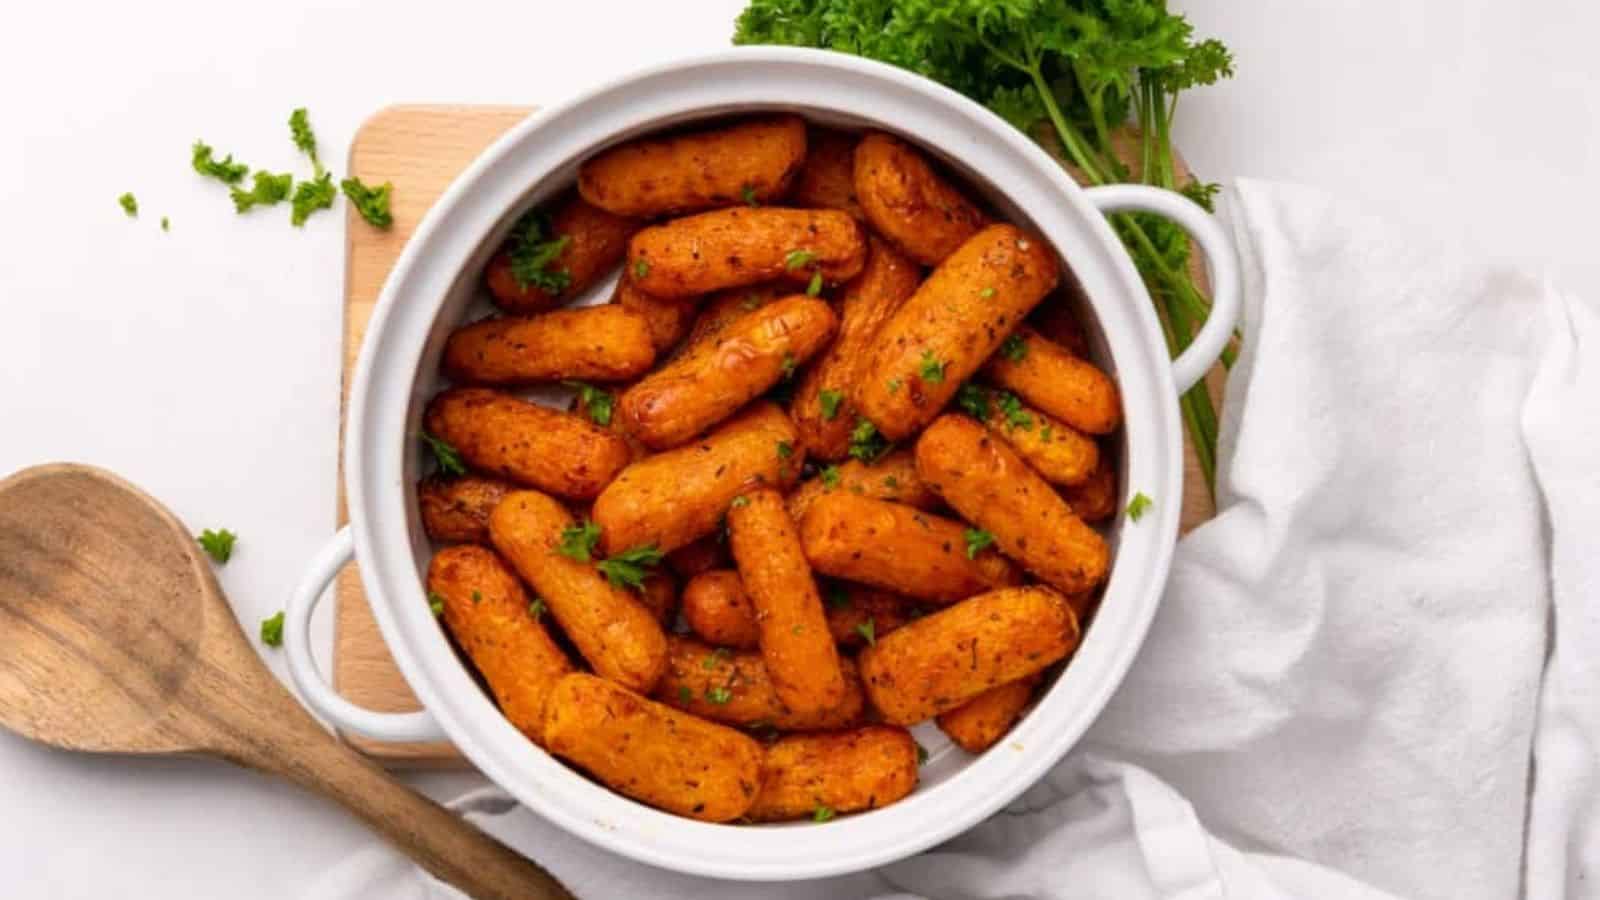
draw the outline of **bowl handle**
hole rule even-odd
[[[1086,192],[1091,202],[1103,213],[1134,211],[1152,213],[1171,220],[1184,229],[1199,246],[1207,261],[1213,288],[1210,314],[1190,344],[1173,362],[1173,376],[1180,393],[1185,392],[1201,380],[1220,356],[1230,339],[1240,313],[1241,295],[1237,255],[1232,241],[1218,222],[1208,211],[1179,193],[1146,185],[1119,184],[1089,188]]]
[[[426,711],[406,713],[379,713],[359,707],[340,696],[323,679],[312,656],[310,628],[312,615],[326,589],[338,573],[354,556],[353,537],[350,526],[340,529],[313,559],[309,570],[291,596],[285,615],[284,642],[290,674],[303,699],[312,710],[341,729],[382,741],[399,742],[445,740],[447,735]]]

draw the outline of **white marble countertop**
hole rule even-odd
[[[199,137],[260,167],[301,169],[284,124],[291,108],[308,105],[326,157],[341,171],[343,149],[365,115],[391,101],[545,103],[640,65],[725,46],[740,0],[551,4],[462,1],[446,4],[287,0],[263,8],[169,0],[144,4],[29,4],[0,30],[0,73],[6,117],[0,148],[0,236],[0,474],[37,462],[67,458],[111,467],[163,499],[194,528],[229,527],[241,535],[237,554],[220,578],[248,626],[279,608],[305,562],[333,528],[343,214],[322,214],[303,229],[289,228],[283,210],[236,217],[223,191],[188,169],[189,144]],[[1182,2],[1199,28],[1234,47],[1239,77],[1185,101],[1177,141],[1199,173],[1296,179],[1359,198],[1371,208],[1430,230],[1458,229],[1472,242],[1556,276],[1592,296],[1600,293],[1592,176],[1600,166],[1600,58],[1592,50],[1600,9],[1580,0],[1302,0],[1292,3]],[[0,897],[286,898],[366,838],[336,810],[291,788],[205,761],[103,759],[55,753],[0,732]],[[142,213],[130,222],[115,205],[124,190],[136,193]],[[428,791],[453,793],[466,776],[427,776]]]

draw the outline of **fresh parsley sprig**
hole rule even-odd
[[[599,562],[597,568],[613,586],[630,588],[637,591],[642,591],[644,581],[664,557],[664,553],[658,550],[655,544],[649,544],[628,549]]]

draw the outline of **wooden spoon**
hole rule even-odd
[[[28,738],[70,750],[113,753],[213,755],[258,771],[277,774],[340,803],[431,873],[476,898],[573,898],[551,875],[447,810],[405,786],[337,740],[309,715],[266,668],[248,643],[190,532],[158,502],[113,474],[82,465],[54,464],[27,469],[0,481],[0,697],[0,725]]]

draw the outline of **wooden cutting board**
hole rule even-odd
[[[393,226],[385,232],[370,227],[347,205],[338,503],[339,524],[348,520],[344,491],[343,448],[351,378],[364,334],[385,278],[420,220],[458,173],[498,137],[532,111],[525,107],[450,105],[399,105],[386,108],[369,118],[353,139],[347,169],[368,184],[393,183]],[[339,693],[360,706],[379,711],[413,711],[420,707],[390,656],[366,600],[355,564],[350,564],[337,578],[334,650],[334,684]],[[346,734],[347,742],[387,766],[405,768],[465,766],[465,760],[448,744],[385,744]],[[1213,511],[1192,451],[1187,456],[1182,527],[1185,532],[1210,516]],[[1221,379],[1213,374],[1214,395]]]

